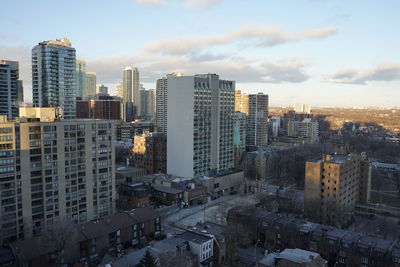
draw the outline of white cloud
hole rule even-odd
[[[303,82],[310,77],[305,73],[304,68],[312,64],[309,60],[296,58],[288,59],[284,61],[273,62],[238,58],[233,59],[226,56],[221,56],[205,55],[206,60],[202,57],[186,55],[161,55],[142,54],[104,58],[88,61],[88,69],[95,71],[100,79],[105,83],[120,83],[122,79],[122,71],[125,66],[135,66],[139,68],[141,81],[146,82],[154,82],[156,79],[174,71],[181,72],[188,75],[200,73],[216,73],[225,79],[232,79],[242,83],[252,82],[269,83],[284,83],[282,82],[296,83]]]
[[[165,0],[136,0],[136,3],[145,5],[158,6],[162,6],[166,4]]]
[[[273,46],[289,42],[301,41],[302,40],[324,38],[337,33],[337,29],[333,28],[321,28],[313,29],[297,33],[289,33],[278,27],[246,25],[229,33],[215,36],[189,36],[177,37],[153,42],[144,46],[144,48],[147,52],[165,54],[185,54],[198,51],[198,50],[218,45],[222,45],[242,41],[251,41],[246,45],[261,46]]]
[[[223,0],[185,0],[183,4],[184,7],[194,9],[207,9],[211,7],[215,6],[221,3],[222,3]]]
[[[328,82],[347,84],[356,84],[365,85],[371,81],[389,81],[400,80],[400,64],[393,63],[388,61],[382,63],[377,66],[370,69],[364,71],[353,69],[345,68],[347,69],[342,69],[331,75],[325,75],[323,81]]]

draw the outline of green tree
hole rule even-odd
[[[156,267],[157,265],[156,260],[149,250],[148,249],[140,261],[139,264],[141,267]]]

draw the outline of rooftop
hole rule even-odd
[[[177,235],[178,238],[195,243],[199,244],[203,244],[203,243],[207,242],[213,238],[204,235],[193,233],[195,232],[188,232],[188,231],[181,234]]]

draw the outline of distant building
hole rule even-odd
[[[76,52],[67,38],[54,41],[45,41],[41,42],[32,49],[32,79],[33,105],[36,107],[59,107],[63,109],[65,118],[70,119],[75,118],[76,114],[76,106],[75,102],[76,96]]]
[[[156,124],[157,123],[153,120],[144,120],[144,121],[122,122],[122,121],[117,123],[117,128],[116,132],[117,136],[117,141],[121,141],[128,142],[132,144],[133,141],[135,136],[144,134],[145,133],[151,133],[155,132]]]
[[[156,110],[156,91],[153,89],[148,90],[142,89],[144,90],[140,90],[140,113],[139,113],[141,117],[146,117],[150,118],[155,116]]]
[[[235,110],[243,113],[247,115],[246,142],[246,146],[259,147],[265,147],[268,142],[268,95],[262,93],[254,94],[242,94],[240,90],[235,90]]]
[[[294,111],[297,113],[305,113],[310,114],[311,112],[311,105],[307,104],[295,104],[294,107]]]
[[[279,133],[279,129],[281,128],[281,117],[279,116],[272,116],[270,120],[272,136],[275,137],[277,137]]]
[[[110,96],[102,95],[97,95],[94,99],[76,100],[76,110],[77,118],[105,119],[114,120],[120,120],[122,116],[121,111],[121,100]]]
[[[132,103],[132,104],[135,108],[135,117],[140,110],[139,80],[139,72],[137,68],[135,67],[127,67],[123,72],[123,102],[126,103]]]
[[[23,103],[24,101],[24,91],[23,82],[22,80],[18,80],[18,99],[17,99],[19,103]]]
[[[77,92],[76,97],[82,98],[85,96],[84,93],[86,90],[86,62],[78,59],[76,61],[76,80]]]
[[[339,154],[333,154],[331,155],[324,155],[322,159],[306,162],[305,181],[305,194],[304,198],[305,216],[321,223],[331,225],[338,227],[345,227],[352,219],[356,202],[360,199],[364,199],[367,197],[359,197],[362,192],[366,193],[360,187],[370,180],[369,164],[363,161],[365,156],[354,154],[341,155]]]
[[[305,138],[309,138],[311,139],[311,143],[315,143],[318,142],[319,138],[319,128],[318,123],[317,121],[313,121],[309,118],[305,118],[304,120],[300,121],[289,121],[288,124],[288,136],[293,137]]]
[[[86,75],[86,89],[84,90],[83,97],[86,98],[92,96],[94,96],[96,93],[96,88],[97,84],[96,77],[96,73],[94,72],[87,72]]]
[[[135,120],[137,112],[137,108],[133,102],[123,102],[122,107],[122,117],[125,122],[131,122]]]
[[[241,90],[235,90],[235,111],[245,113],[247,116],[249,113],[249,99],[247,94],[243,94],[242,95]]]
[[[116,96],[122,99],[123,99],[123,86],[121,85],[117,85],[116,88]]]
[[[238,165],[243,152],[246,150],[246,131],[247,121],[246,114],[238,111],[237,110],[234,114],[233,118],[234,122],[234,130],[233,134],[234,142],[234,152],[235,168],[238,169]]]
[[[214,74],[203,74],[205,75],[185,76],[168,76],[168,104],[167,117],[168,123],[167,140],[167,173],[185,177],[200,177],[214,173],[223,173],[232,171],[234,167],[233,132],[234,95],[235,81],[220,80],[218,75]]]
[[[108,87],[104,85],[97,85],[96,88],[96,94],[103,95],[108,95]]]
[[[167,154],[166,150],[167,144],[166,136],[161,133],[145,133],[143,134],[134,136],[133,146],[132,163],[133,166],[146,169],[149,174],[156,173],[166,173],[167,159]]]
[[[247,145],[252,146],[263,147],[267,146],[268,142],[268,95],[261,93],[257,93],[259,94],[254,94],[248,95],[249,101],[249,108],[247,128],[246,138],[247,140]]]
[[[23,87],[21,91],[20,86],[23,84],[19,82],[19,63],[16,61],[0,60],[0,92],[1,96],[0,101],[0,115],[7,115],[8,119],[18,118],[19,114],[18,103],[20,97],[19,95],[23,89]]]

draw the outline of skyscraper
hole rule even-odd
[[[142,89],[144,90],[140,90],[140,106],[141,110],[140,111],[140,115],[146,117],[151,117],[155,115],[155,99],[156,101],[155,91],[154,89],[148,90]]]
[[[256,94],[252,94],[248,95],[248,117],[246,137],[247,141],[247,145],[260,147],[261,146],[266,146],[268,141],[268,95],[261,93]]]
[[[168,88],[168,82],[167,78],[170,76],[174,76],[178,77],[183,75],[182,73],[178,73],[174,72],[172,73],[167,75],[167,77],[162,77],[164,78],[157,79],[156,86],[156,120],[157,130],[158,132],[167,133],[167,104],[168,100],[167,96]]]
[[[86,62],[78,59],[76,61],[76,68],[77,92],[76,97],[84,98],[84,93],[86,89]]]
[[[24,94],[23,87],[24,89],[23,85],[23,81],[22,80],[18,80],[18,91],[17,98],[18,102],[22,102],[20,103],[24,102]]]
[[[107,95],[108,95],[108,87],[104,85],[99,85],[97,86],[96,87],[96,94]]]
[[[167,79],[168,78],[164,77],[160,79],[157,79],[156,86],[156,123],[157,131],[163,133],[167,134]]]
[[[268,95],[262,93],[254,94],[242,94],[240,90],[235,90],[235,111],[241,112],[247,115],[246,146],[256,146],[258,147],[267,145],[268,135]]]
[[[18,79],[19,77],[19,66],[18,62],[14,61],[0,60],[0,115],[6,115],[10,119],[18,117],[19,112],[18,107],[18,103],[20,91],[20,83]]]
[[[64,117],[67,118],[74,118],[76,105],[75,104],[77,88],[76,83],[76,49],[71,46],[71,42],[67,39],[61,39],[54,41],[51,40],[42,42],[35,46],[32,50],[32,79],[33,103],[35,107],[59,107],[63,109]]]
[[[126,67],[123,73],[123,100],[125,103],[128,102],[132,102],[138,112],[140,110],[139,87],[139,72],[137,68],[135,67]]]
[[[234,98],[235,81],[220,80],[218,75],[214,74],[203,74],[205,75],[185,76],[167,76],[168,90],[168,102],[167,117],[168,123],[167,140],[167,173],[174,175],[196,178],[213,173],[220,174],[233,170],[234,166],[233,137],[233,126]]]
[[[123,96],[123,86],[121,85],[117,85],[116,88],[116,96],[120,97],[122,100]]]
[[[94,96],[96,92],[96,87],[97,83],[96,80],[96,73],[94,72],[87,72],[86,75],[86,87],[83,96],[84,97]]]
[[[0,141],[0,152],[2,156],[2,161],[8,165],[1,165],[0,193],[2,197],[0,223],[2,227],[0,233],[0,243],[7,243],[16,239],[25,238],[43,233],[47,227],[68,220],[77,223],[83,222],[111,214],[115,211],[115,182],[114,121],[106,120],[68,120],[54,121],[56,113],[56,108],[21,108],[21,116],[30,117],[31,113],[41,113],[42,117],[34,115],[33,117],[41,121],[8,121],[4,118],[0,118],[0,131],[4,137]]]

